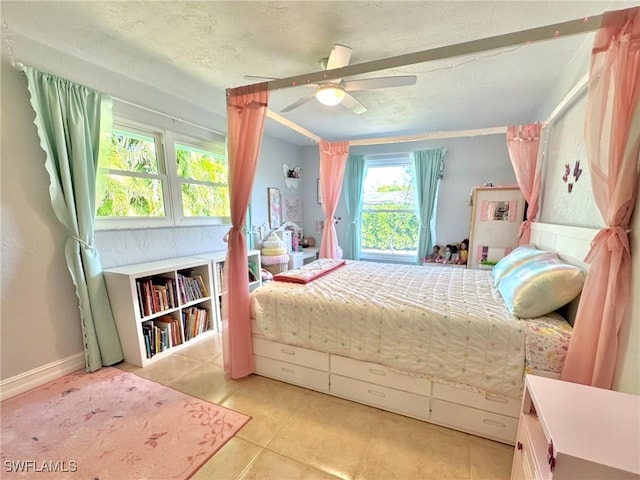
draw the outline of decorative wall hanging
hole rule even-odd
[[[564,173],[562,177],[563,182],[567,184],[568,193],[572,192],[574,184],[577,183],[583,171],[580,167],[580,160],[576,160],[573,169],[573,173],[569,163],[565,164],[564,169]]]
[[[302,201],[299,195],[287,196],[286,194],[284,197],[284,209],[283,220],[286,222],[301,222],[302,220],[301,209],[302,211]]]
[[[285,162],[283,165],[283,172],[286,186],[289,188],[297,189],[301,179],[301,167],[296,167],[290,168]]]
[[[268,192],[269,220],[269,225],[271,229],[277,228],[281,225],[282,221],[282,207],[281,194],[279,189],[270,187],[267,188]]]

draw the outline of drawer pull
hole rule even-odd
[[[505,424],[501,422],[495,421],[488,419],[484,419],[481,421],[485,424],[496,427],[502,428],[506,428],[506,424]]]
[[[369,389],[368,392],[369,394],[384,398],[386,397],[386,394],[382,392],[377,391]]]
[[[486,400],[494,402],[506,404],[509,402],[506,398],[499,396],[490,394],[486,394],[485,397]]]
[[[522,443],[518,441],[516,446],[517,448],[517,450],[521,450],[523,449],[523,445]]]
[[[295,370],[290,368],[284,367],[282,367],[282,371],[285,373],[295,374],[296,372]]]
[[[369,372],[372,374],[382,376],[386,376],[387,374],[387,372],[380,370],[378,370],[371,368],[370,367]]]
[[[283,348],[281,351],[282,353],[288,355],[295,356],[295,351]]]

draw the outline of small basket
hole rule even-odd
[[[263,265],[262,269],[263,268],[268,271],[275,275],[275,274],[282,273],[288,271],[288,263],[280,263],[282,264],[267,265]]]

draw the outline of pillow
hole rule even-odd
[[[532,318],[542,316],[555,310],[568,303],[580,294],[586,274],[582,269],[565,263],[554,257],[543,257],[531,260],[516,266],[504,275],[498,285],[498,289],[511,313],[515,316],[521,318]]]
[[[524,245],[517,247],[499,261],[492,269],[492,273],[494,277],[494,285],[497,287],[501,279],[510,271],[514,268],[533,259],[539,258],[555,258],[556,254],[552,252],[543,251],[528,245]]]

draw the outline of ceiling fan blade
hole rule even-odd
[[[352,52],[352,48],[339,44],[335,44],[329,56],[327,61],[326,70],[329,70],[343,67],[349,64]]]
[[[288,106],[280,110],[280,112],[288,112],[294,109],[299,107],[315,98],[315,92],[312,93],[302,98],[301,98],[295,102]]]
[[[415,85],[417,80],[417,76],[396,76],[392,77],[381,77],[366,79],[344,81],[343,84],[345,90],[349,92],[354,91],[376,89],[396,87],[409,86]]]
[[[365,113],[367,109],[356,99],[347,92],[341,103],[345,107],[352,111],[354,113],[358,115]]]

